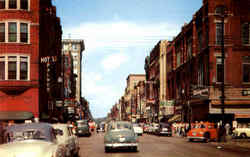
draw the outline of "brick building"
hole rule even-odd
[[[14,120],[19,120],[30,119],[33,115],[35,118],[48,117],[49,113],[53,115],[56,98],[60,98],[60,86],[57,81],[61,74],[60,56],[61,52],[61,33],[62,35],[60,20],[56,15],[56,8],[52,5],[51,0],[2,0],[0,3],[0,108],[1,114],[0,118],[3,120],[13,119]]]
[[[250,37],[249,31],[250,27],[250,0],[241,1],[227,0],[203,0],[203,6],[193,15],[193,19],[182,27],[182,31],[176,36],[167,49],[167,98],[170,100],[175,100],[175,116],[172,120],[192,121],[201,120],[206,120],[215,121],[222,120],[222,108],[225,108],[225,122],[231,123],[234,119],[239,122],[250,121]],[[221,93],[223,78],[224,77],[225,102],[222,106],[221,98],[222,92]],[[224,69],[222,62],[222,49],[225,53]]]

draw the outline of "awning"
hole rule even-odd
[[[0,120],[25,120],[32,119],[34,116],[32,112],[20,111],[0,111]]]
[[[171,118],[167,121],[172,123],[173,122],[181,121],[181,114],[177,114],[175,115]]]

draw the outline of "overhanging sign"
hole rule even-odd
[[[50,63],[58,61],[57,60],[57,56],[44,56],[46,57],[41,57],[40,61],[42,62],[40,63]]]

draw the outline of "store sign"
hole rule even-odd
[[[208,96],[209,90],[208,92],[208,88],[203,88],[205,89],[194,89],[193,92],[193,96]]]
[[[45,57],[41,57],[41,63],[50,63],[58,61],[57,60],[57,56],[47,56]]]

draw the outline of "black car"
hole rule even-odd
[[[168,123],[161,123],[160,122],[159,127],[156,131],[156,134],[159,135],[163,135],[172,136],[172,132],[171,125]]]

